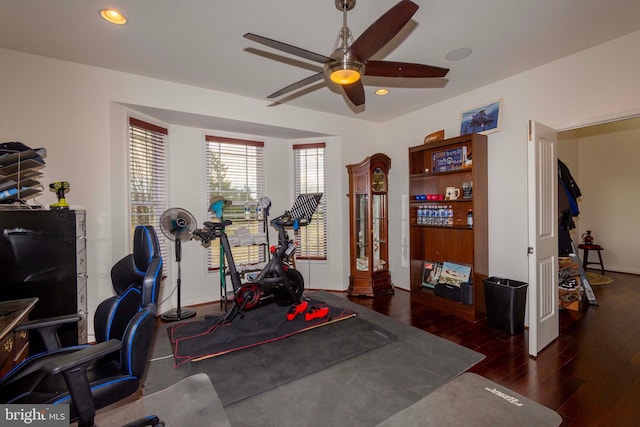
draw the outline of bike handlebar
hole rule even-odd
[[[304,218],[292,218],[289,212],[285,211],[284,215],[277,217],[270,221],[271,225],[275,228],[278,228],[292,226],[297,229],[297,227],[306,226],[310,223],[310,219]]]

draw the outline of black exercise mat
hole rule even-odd
[[[179,366],[190,361],[198,361],[209,358],[290,337],[295,334],[303,332],[354,316],[354,312],[341,308],[332,307],[321,301],[317,300],[306,299],[309,308],[314,307],[326,307],[329,311],[326,316],[307,321],[305,317],[306,313],[300,313],[292,320],[287,320],[288,306],[280,306],[272,304],[248,311],[234,318],[231,322],[219,325],[221,318],[210,318],[178,324],[168,328],[167,332],[172,343],[175,360],[175,366]]]
[[[234,403],[327,368],[385,345],[395,340],[396,336],[387,330],[355,316],[331,323],[269,343],[248,348],[195,362],[188,362],[174,369],[170,360],[163,358],[156,360],[150,365],[144,394],[165,388],[182,378],[198,373],[208,374],[224,406]],[[156,350],[168,347],[169,341],[165,338],[166,345],[161,342],[156,342]]]

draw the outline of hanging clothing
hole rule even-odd
[[[582,194],[568,167],[558,158],[558,197],[559,201],[558,205],[559,209],[559,221],[561,226],[565,226],[568,229],[576,228],[571,217],[579,216],[579,209],[577,200]]]
[[[558,237],[559,251],[559,256],[567,256],[573,252],[572,244],[569,230],[576,228],[573,218],[579,215],[579,210],[577,200],[582,194],[576,182],[573,178],[568,167],[558,158],[558,191],[559,231]]]
[[[577,199],[582,195],[580,189],[572,176],[570,171],[568,167],[558,158],[558,180],[562,183],[563,189],[567,196],[568,197],[571,210],[573,216],[577,216],[579,213],[579,211],[577,203]]]

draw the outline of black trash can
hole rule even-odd
[[[487,324],[492,327],[514,335],[518,335],[524,331],[524,320],[527,290],[527,283],[498,277],[490,277],[483,280],[487,313]]]

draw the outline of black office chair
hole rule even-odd
[[[116,402],[138,391],[144,371],[156,323],[157,303],[162,274],[162,264],[157,235],[152,226],[136,226],[133,253],[126,256],[116,263],[111,270],[112,283],[116,294],[99,304],[94,317],[96,344],[61,348],[55,332],[64,323],[81,319],[75,315],[29,321],[19,329],[34,329],[41,333],[47,351],[30,357],[13,369],[0,380],[0,402],[14,404],[70,404],[71,419],[78,419],[79,426],[93,426],[95,410]]]

